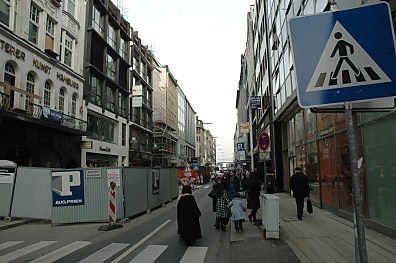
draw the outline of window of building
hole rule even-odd
[[[48,49],[54,50],[54,29],[55,25],[54,21],[52,21],[50,17],[47,16],[46,25],[46,33],[45,44],[45,48]]]
[[[93,9],[92,26],[103,38],[104,35],[104,22],[103,18],[99,10],[94,5]]]
[[[117,41],[116,43],[117,32],[110,24],[108,27],[108,37],[107,35],[108,40],[107,42],[109,43],[111,47],[113,47],[116,51],[116,47]]]
[[[72,97],[71,114],[72,116],[76,116],[77,110],[77,95],[75,92]]]
[[[115,112],[115,92],[111,87],[107,86],[106,97],[106,109],[111,110],[109,111]]]
[[[123,123],[122,126],[122,139],[121,137],[122,141],[122,146],[125,146],[126,144],[126,124]]]
[[[59,110],[60,112],[64,112],[65,110],[65,95],[64,88],[61,88],[60,92],[59,93],[59,106],[58,104]]]
[[[4,82],[6,82],[13,86],[15,86],[15,70],[13,66],[9,63],[6,63],[5,68]]]
[[[129,43],[122,38],[119,40],[121,41],[120,44],[120,53],[119,51],[120,56],[126,60],[127,58],[127,45]]]
[[[0,22],[8,27],[10,26],[10,14],[11,4],[9,0],[0,0]]]
[[[107,75],[107,76],[111,78],[113,80],[115,80],[116,74],[116,62],[114,58],[111,55],[107,54],[106,65],[107,71],[106,69]]]
[[[51,102],[51,87],[48,81],[46,83],[45,81],[44,92],[44,106],[48,107],[49,109]]]
[[[102,116],[99,115],[93,112],[89,111],[88,113],[87,120],[87,137],[89,138],[98,140],[111,143],[117,144],[118,139],[117,134],[118,136],[118,127],[116,122],[106,117]]]
[[[126,117],[126,96],[124,96],[124,95],[120,93],[119,96],[119,114],[124,117]]]
[[[26,85],[26,91],[30,93],[34,94],[35,80],[32,74],[30,73],[27,74]],[[30,108],[30,100],[29,102],[30,96],[27,95],[26,97],[25,106],[25,110],[27,110],[27,112]]]
[[[65,36],[65,40],[64,47],[65,45],[64,58],[64,63],[70,67],[71,67],[72,63],[73,47],[73,40],[67,33]]]
[[[37,7],[33,5],[31,5],[30,10],[30,16],[29,31],[28,40],[33,43],[37,45],[38,43],[39,24],[39,11]]]
[[[100,80],[96,77],[92,75],[91,74],[90,79],[89,96],[89,100],[90,102],[99,106],[103,105],[102,104],[101,100],[102,96],[102,84]]]
[[[70,15],[74,17],[75,13],[75,0],[63,0],[63,10],[66,10]]]

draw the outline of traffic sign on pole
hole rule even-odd
[[[294,17],[289,20],[289,26],[297,80],[298,99],[300,106],[305,108],[328,105],[341,104],[346,102],[370,100],[396,96],[396,72],[394,68],[396,61],[395,47],[393,26],[388,3],[383,2],[335,12],[327,12],[308,16]]]
[[[270,139],[268,134],[264,132],[263,132],[259,135],[258,140],[258,145],[261,150],[265,151],[269,148],[270,144]]]

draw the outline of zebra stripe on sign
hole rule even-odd
[[[318,91],[330,89],[346,88],[371,84],[387,83],[392,81],[386,74],[345,28],[337,20],[331,33],[306,90],[306,92]]]

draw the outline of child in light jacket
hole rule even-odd
[[[231,215],[235,225],[235,230],[238,231],[243,231],[242,224],[242,222],[247,220],[246,212],[247,210],[246,206],[241,198],[239,193],[236,193],[235,197],[229,202],[228,207],[231,208]]]

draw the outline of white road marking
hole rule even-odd
[[[97,263],[106,261],[109,258],[128,246],[130,244],[122,243],[112,243],[86,258],[80,261],[79,263]]]
[[[26,247],[25,247],[8,254],[4,255],[0,257],[0,262],[5,263],[28,254],[35,251],[52,244],[58,242],[56,241],[42,241]]]
[[[203,262],[207,252],[208,248],[209,247],[188,247],[187,251],[185,253],[180,261],[180,263],[201,263]]]
[[[8,241],[6,242],[5,242],[1,244],[0,245],[0,250],[13,246],[20,243],[25,242],[23,241]]]
[[[154,230],[149,234],[142,239],[137,243],[130,248],[117,258],[116,259],[112,261],[112,263],[116,263],[118,262],[126,256],[133,251],[147,240],[162,228],[172,220],[168,220]]]
[[[130,263],[153,263],[163,252],[168,246],[164,245],[150,245],[147,247],[133,259]]]
[[[72,243],[56,250],[32,261],[29,263],[50,263],[55,261],[69,254],[90,244],[92,242],[84,241],[76,241]]]
[[[207,185],[202,188],[206,189],[210,187],[212,186],[209,185]]]

